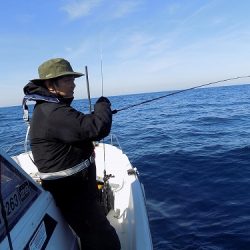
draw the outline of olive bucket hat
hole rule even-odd
[[[66,60],[62,58],[54,58],[56,59],[51,59],[45,62],[39,66],[38,70],[39,76],[41,78],[30,80],[33,82],[39,83],[40,82],[51,79],[63,76],[74,76],[75,78],[83,76],[84,74],[76,72],[74,72],[69,62]]]

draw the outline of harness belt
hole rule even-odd
[[[83,170],[88,168],[93,162],[94,162],[95,158],[93,153],[89,158],[85,160],[71,168],[56,172],[46,173],[38,172],[38,174],[42,180],[53,180],[62,178],[70,176],[79,172]]]

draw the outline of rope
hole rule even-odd
[[[171,93],[158,97],[151,99],[138,103],[130,105],[120,109],[116,109],[112,111],[113,114],[117,114],[115,113],[126,110],[137,106],[152,102],[156,100],[157,100],[170,96],[174,95],[191,90],[206,86],[208,86],[214,84],[228,81],[233,80],[241,79],[245,78],[249,78],[250,76],[250,75],[248,76],[241,76],[229,78],[212,82],[211,82],[204,84],[196,86],[190,88],[177,91]]]

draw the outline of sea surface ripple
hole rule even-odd
[[[178,250],[193,250],[197,249],[212,250],[250,249],[250,137],[250,84],[234,86],[198,89],[173,95],[156,101],[119,112],[113,116],[112,133],[118,137],[123,150],[140,173],[140,178],[144,185],[147,199],[147,206],[153,242],[155,250],[173,249]],[[0,108],[0,145],[5,149],[16,143],[24,141],[26,126],[22,120],[22,112],[21,107]],[[167,92],[118,96],[110,97],[113,109],[118,109],[147,100],[165,95]],[[76,100],[73,105],[81,111],[83,106],[87,112],[87,101]],[[17,147],[10,148],[10,153],[15,154],[23,145],[18,143]]]

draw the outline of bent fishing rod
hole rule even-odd
[[[206,86],[212,85],[218,83],[225,82],[233,80],[248,78],[250,77],[250,75],[246,76],[241,76],[229,78],[212,82],[211,82],[204,84],[200,85],[185,89],[177,91],[170,93],[167,94],[162,96],[151,99],[130,105],[127,106],[123,108],[113,110],[112,113],[113,114],[115,114],[121,111],[123,111],[137,106],[152,102],[160,99],[174,95],[188,91],[192,90]]]

